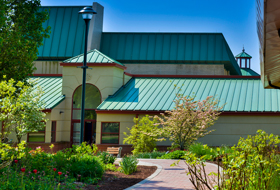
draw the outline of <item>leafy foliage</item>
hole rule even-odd
[[[3,78],[1,76],[6,75],[8,79],[12,78],[17,81],[23,81],[27,79],[28,75],[32,73],[35,69],[33,62],[37,57],[38,47],[42,45],[43,38],[49,37],[50,28],[43,28],[42,24],[48,19],[48,15],[47,11],[39,12],[40,0],[34,0],[30,1],[24,0],[0,0],[0,14],[1,12],[0,22],[0,82]]]
[[[258,130],[256,136],[248,136],[247,139],[241,138],[236,146],[232,147],[232,151],[226,154],[225,151],[221,151],[218,147],[216,152],[218,157],[222,157],[223,170],[219,169],[217,173],[212,173],[212,175],[216,176],[216,181],[211,180],[205,172],[205,161],[203,156],[199,158],[195,154],[189,153],[185,156],[188,167],[189,173],[192,182],[195,187],[200,190],[205,189],[226,189],[237,190],[241,189],[250,190],[252,189],[257,190],[263,190],[280,189],[280,178],[279,174],[280,170],[280,157],[277,152],[278,146],[280,142],[279,137],[272,134],[268,134],[261,130]]]
[[[59,189],[59,183],[61,183],[60,189],[74,189],[78,185],[73,184],[74,181],[78,181],[86,183],[96,183],[101,179],[105,169],[115,170],[112,165],[106,166],[101,162],[99,158],[93,155],[93,150],[97,151],[95,145],[92,147],[84,143],[80,146],[75,146],[65,152],[59,151],[53,154],[46,152],[38,146],[35,151],[25,147],[25,142],[23,141],[16,147],[12,147],[8,144],[0,143],[0,173],[6,175],[0,175],[0,189],[11,189],[9,187],[15,187],[15,189],[23,189],[23,184],[26,189]],[[23,172],[20,170],[24,168]],[[53,148],[53,145],[49,147]],[[9,186],[5,185],[9,183]]]
[[[131,174],[136,171],[137,171],[137,167],[138,161],[136,157],[134,156],[124,156],[121,162],[120,161],[121,171],[122,172],[127,175]]]
[[[105,151],[102,152],[98,154],[100,155],[98,155],[101,161],[105,164],[113,164],[115,162],[116,158],[116,157],[112,155]]]
[[[155,118],[151,120],[149,115],[146,115],[140,119],[138,118],[134,118],[134,121],[135,125],[130,129],[129,127],[128,129],[130,132],[129,136],[125,131],[124,134],[126,137],[123,142],[124,143],[132,144],[133,149],[132,154],[137,154],[141,152],[151,152],[156,146],[156,142],[164,140],[161,136],[162,132],[162,129],[158,127],[158,122]]]
[[[161,157],[161,156],[165,155],[165,152],[161,152],[156,150],[156,148],[151,152],[145,152],[136,154],[135,157],[139,158],[143,158],[156,159],[157,157]]]
[[[218,119],[218,115],[220,114],[221,107],[218,107],[218,101],[211,96],[207,97],[205,100],[199,101],[194,100],[194,97],[186,97],[181,94],[177,94],[177,99],[173,102],[175,102],[175,108],[170,111],[166,111],[165,114],[162,114],[162,117],[156,116],[155,117],[163,127],[164,135],[172,141],[172,147],[178,147],[182,150],[187,149],[189,145],[190,145],[199,138],[204,136],[212,132],[214,130],[206,130]]]
[[[35,81],[31,81],[29,82],[32,86],[26,85],[20,81],[16,82],[12,79],[8,80],[9,81],[3,80],[0,83],[0,99],[1,97],[0,106],[0,121],[5,123],[3,130],[0,134],[1,139],[6,138],[11,132],[15,132],[17,137],[18,142],[20,142],[22,137],[28,133],[37,131],[44,128],[46,120],[45,118],[46,114],[41,111],[44,109],[44,104],[40,100],[43,93],[41,88],[37,88],[31,87],[35,84]]]
[[[90,181],[90,178],[96,178],[101,179],[102,176],[104,172],[101,161],[96,157],[95,156],[87,155],[78,156],[76,155],[72,155],[69,159],[70,165],[69,170],[72,176],[73,175],[74,177],[78,177],[78,175],[81,175],[81,179],[80,180],[84,182],[88,182],[89,179]]]
[[[214,148],[210,148],[206,145],[204,145],[200,143],[195,143],[191,145],[190,144],[189,150],[190,152],[195,154],[198,157],[202,157],[203,155],[205,159],[207,160],[211,160],[216,157],[214,156],[217,154],[215,149]]]
[[[178,150],[174,150],[176,151],[173,151],[161,156],[161,157],[156,158],[158,159],[181,159],[185,156],[186,152],[187,151]]]

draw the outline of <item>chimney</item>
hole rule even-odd
[[[96,14],[94,14],[92,19],[91,19],[89,27],[88,44],[87,51],[94,49],[100,50],[101,36],[102,36],[103,28],[103,17],[104,7],[98,3],[97,2],[93,2],[92,8],[98,13]]]

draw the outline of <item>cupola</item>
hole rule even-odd
[[[244,46],[242,52],[235,56],[236,60],[240,67],[241,68],[248,68],[250,69],[251,64],[251,60],[252,56],[251,56],[245,52]]]

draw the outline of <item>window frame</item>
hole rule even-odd
[[[120,122],[101,122],[101,130],[100,143],[103,144],[119,144],[120,136]],[[102,128],[103,130],[103,123],[118,123],[119,124],[119,128],[118,133],[116,133],[114,132],[115,133],[111,132],[112,133],[107,132],[103,132]],[[118,143],[102,143],[102,135],[105,134],[118,134]]]
[[[56,131],[57,121],[55,120],[54,119],[51,123],[51,143],[55,143],[56,141]],[[54,131],[52,130],[53,124],[53,122],[54,124],[55,122]],[[52,136],[54,133],[54,138],[53,139],[55,140],[52,140]]]
[[[46,136],[46,122],[45,124],[45,128],[43,132],[43,130],[39,131],[38,129],[38,132],[30,132],[33,133],[44,133],[44,141],[37,141],[35,142],[36,141],[30,142],[29,141],[29,134],[31,133],[27,133],[27,143],[45,143],[46,138],[45,140]]]

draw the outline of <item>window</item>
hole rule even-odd
[[[52,121],[51,130],[51,142],[56,142],[56,121]]]
[[[86,84],[85,104],[85,120],[96,120],[96,114],[95,110],[99,105],[101,102],[101,96],[99,90],[94,86],[90,84]],[[81,116],[81,102],[82,90],[82,86],[79,86],[75,91],[74,95],[73,96],[73,113],[72,118],[75,120],[80,120]]]
[[[43,142],[44,144],[45,140],[45,127],[44,129],[37,132],[28,133],[27,141],[30,142]]]
[[[101,132],[101,144],[119,144],[119,123],[110,123],[108,122],[104,123],[102,121]]]

